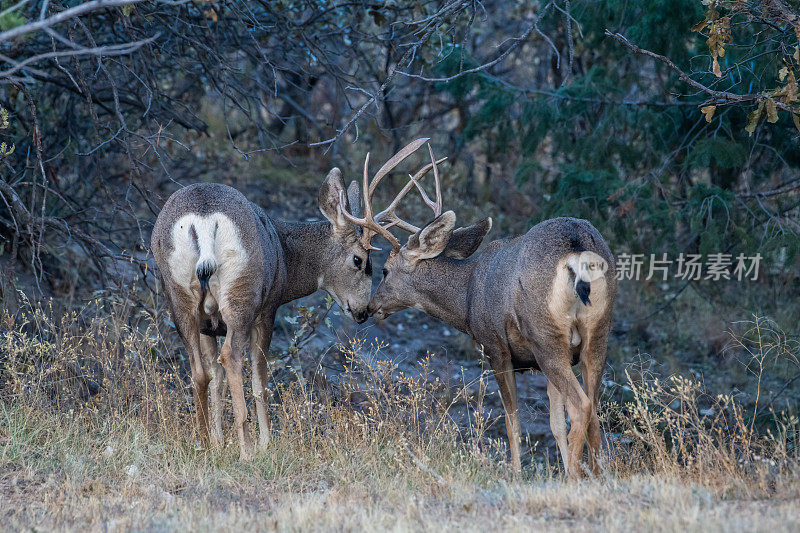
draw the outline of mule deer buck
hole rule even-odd
[[[385,212],[372,216],[371,199],[380,180],[428,139],[419,139],[402,149],[378,170],[371,184],[367,184],[368,156],[364,168],[365,217],[359,218],[359,186],[354,180],[346,191],[340,170],[333,168],[318,191],[319,208],[327,220],[319,222],[287,222],[271,218],[258,206],[250,202],[236,189],[220,184],[195,184],[178,190],[166,202],[154,225],[151,243],[166,301],[189,356],[197,421],[201,438],[205,444],[222,445],[221,385],[223,367],[231,393],[241,459],[246,460],[252,456],[252,445],[246,426],[247,414],[242,379],[243,352],[249,345],[252,365],[252,384],[259,428],[259,445],[266,445],[270,437],[269,418],[265,402],[268,377],[266,357],[271,339],[277,307],[322,289],[330,294],[342,310],[359,322],[366,320],[371,288],[371,239],[377,234],[392,235],[379,223],[391,213],[409,188],[405,188]],[[225,336],[218,359],[216,336]],[[416,174],[420,178],[433,167],[429,165]],[[209,417],[209,385],[212,412]]]
[[[588,436],[590,468],[596,473],[599,469],[597,458],[601,442],[597,410],[616,286],[613,256],[599,232],[588,221],[571,218],[557,218],[541,222],[519,237],[491,242],[481,252],[475,253],[492,224],[490,217],[468,227],[454,229],[456,217],[452,210],[442,213],[441,185],[435,164],[436,200],[431,200],[415,179],[411,179],[427,205],[433,209],[435,218],[421,229],[393,216],[385,220],[391,224],[413,233],[402,247],[395,238],[389,239],[393,247],[383,269],[383,279],[369,303],[369,313],[379,319],[406,308],[414,307],[447,323],[470,336],[483,347],[498,384],[503,404],[513,468],[520,471],[520,432],[515,372],[531,369],[542,371],[546,377],[550,409],[550,424],[567,472],[572,478],[580,475],[583,449]],[[581,363],[584,390],[570,367]],[[564,408],[569,414],[571,427],[568,438]]]

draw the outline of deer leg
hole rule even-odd
[[[548,379],[547,384],[547,392],[549,400],[550,408],[549,414],[551,430],[555,438],[564,466],[564,473],[568,472],[568,463],[567,430],[564,399],[556,387]]]
[[[273,327],[272,318],[268,316],[266,321],[260,322],[253,328],[251,336],[252,387],[256,407],[259,429],[259,447],[263,448],[268,445],[270,438],[270,423],[267,405],[267,399],[269,394],[268,385],[269,380],[267,358]]]
[[[552,356],[537,358],[537,361],[545,374],[549,384],[557,388],[560,395],[564,398],[571,425],[567,440],[568,448],[567,468],[570,477],[578,479],[581,475],[581,468],[580,464],[583,450],[586,441],[587,429],[591,416],[592,403],[583,390],[570,365],[570,355],[566,343],[562,349],[554,349],[548,353]]]
[[[231,394],[235,423],[240,445],[240,460],[247,461],[252,460],[252,443],[247,428],[247,411],[244,394],[242,375],[242,367],[244,350],[249,334],[248,328],[243,328],[232,319],[233,317],[225,316],[225,321],[228,328],[228,332],[221,350],[219,360],[225,370],[228,384]]]
[[[203,364],[198,323],[195,317],[187,314],[174,314],[175,323],[179,334],[182,339],[187,350],[190,362],[193,395],[198,429],[201,441],[205,447],[209,442],[208,386],[211,378],[206,371]]]
[[[594,475],[599,475],[600,471],[598,460],[601,446],[601,438],[599,418],[597,413],[599,404],[600,387],[606,361],[607,341],[607,333],[591,336],[581,349],[581,356],[583,381],[586,394],[591,402],[591,417],[589,421],[587,435],[588,439],[590,469]]]
[[[518,399],[515,376],[509,353],[501,353],[498,357],[490,357],[489,360],[493,370],[496,381],[498,385],[505,412],[505,419],[510,450],[512,467],[516,473],[521,471],[520,444],[521,433],[518,416]]]
[[[215,337],[202,334],[200,334],[200,347],[202,354],[204,368],[211,379],[209,384],[210,416],[210,439],[212,446],[222,448],[224,444],[222,428],[222,406],[221,391],[224,381],[224,375],[222,366],[218,363],[217,356],[218,347]]]

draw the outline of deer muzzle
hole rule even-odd
[[[387,316],[378,306],[374,306],[371,302],[367,307],[366,312],[368,316],[371,316],[379,320],[381,320]]]
[[[368,308],[365,308],[360,311],[355,312],[353,313],[353,317],[356,322],[360,324],[365,322],[369,317],[370,315],[368,311]]]
[[[347,305],[347,311],[350,316],[359,324],[363,323],[368,319],[370,315],[367,307],[363,308],[359,310],[355,310],[351,307],[349,303]]]

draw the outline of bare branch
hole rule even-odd
[[[19,62],[3,56],[4,60],[13,64],[13,67],[0,72],[0,83],[28,65],[37,63],[42,60],[55,58],[90,55],[95,56],[104,56],[127,55],[158,38],[159,34],[149,38],[134,42],[115,45],[100,46],[91,48],[85,48],[65,51],[51,52],[35,55]],[[41,70],[36,72],[41,74]]]
[[[538,24],[548,11],[554,2],[549,2],[540,12],[532,24],[519,36],[509,40],[509,46],[494,59],[473,68],[463,70],[451,76],[445,77],[430,77],[404,72],[399,72],[404,76],[428,82],[449,82],[469,74],[485,71],[501,62],[515,49],[527,40],[535,29],[540,35],[544,35],[538,30]]]
[[[415,33],[422,35],[417,40],[410,44],[407,50],[396,64],[390,67],[387,77],[376,92],[372,94],[348,121],[333,137],[326,140],[310,143],[310,146],[327,146],[326,151],[344,134],[373,103],[377,101],[378,95],[384,95],[387,88],[400,71],[399,67],[409,65],[413,60],[419,48],[423,46],[438,27],[435,21],[443,19],[461,9],[462,0],[452,0],[435,14],[422,21],[428,23]]]
[[[635,54],[647,56],[665,64],[678,75],[681,80],[699,91],[709,96],[712,102],[717,105],[725,105],[749,102],[757,102],[764,99],[766,95],[759,93],[738,94],[725,91],[720,91],[712,89],[693,79],[671,60],[664,56],[642,48],[632,43],[624,36],[618,33],[614,33],[607,29],[604,34],[609,36],[629,49]],[[782,102],[775,100],[775,107],[795,114],[796,110]]]
[[[800,178],[795,178],[773,189],[765,190],[749,193],[742,193],[736,194],[740,198],[751,198],[772,197],[795,191],[800,189]]]
[[[30,1],[31,0],[21,0],[21,1],[0,12],[0,18],[4,17],[5,15],[9,14],[17,9],[22,7]]]
[[[140,3],[147,0],[94,0],[86,2],[45,19],[41,19],[35,22],[22,25],[4,32],[0,33],[0,42],[8,41],[17,37],[46,28],[67,20],[92,12],[113,7]],[[155,0],[160,3],[177,3],[175,2],[166,2],[163,0]]]

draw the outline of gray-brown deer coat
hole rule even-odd
[[[328,221],[293,224],[273,219],[233,188],[220,184],[196,184],[178,190],[166,202],[154,226],[151,243],[166,302],[189,355],[197,419],[202,441],[222,445],[221,388],[223,367],[230,388],[241,457],[247,460],[252,454],[252,446],[246,427],[246,409],[242,380],[242,363],[245,351],[249,346],[253,366],[252,381],[262,447],[269,441],[269,418],[265,403],[268,376],[266,356],[270,344],[277,307],[320,289],[327,290],[346,313],[361,321],[365,319],[371,287],[371,268],[368,249],[363,245],[354,225],[342,216],[342,210],[349,210],[347,195],[358,204],[358,185],[352,186],[346,196],[340,170],[332,169],[319,191],[319,207]],[[216,336],[224,336],[225,341],[217,358]],[[207,405],[210,385],[211,415]]]
[[[448,210],[412,236],[402,248],[393,250],[384,267],[384,278],[370,302],[369,312],[379,319],[407,307],[417,308],[468,334],[483,347],[498,383],[505,410],[513,467],[520,469],[518,410],[515,372],[527,369],[541,370],[547,378],[551,425],[565,465],[571,475],[577,476],[584,443],[588,436],[591,468],[597,470],[596,456],[600,445],[600,429],[596,412],[616,289],[613,256],[599,232],[588,221],[565,217],[547,220],[531,228],[525,235],[513,239],[490,242],[481,252],[474,253],[491,227],[491,219],[454,231],[455,215]],[[578,362],[582,365],[585,392],[570,367]],[[569,414],[572,426],[567,440],[564,408]]]

